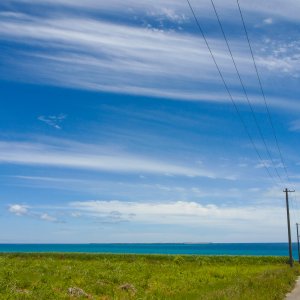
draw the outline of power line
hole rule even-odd
[[[237,0],[237,4],[239,11],[245,34],[250,51],[253,63],[258,81],[260,89],[264,102],[270,125],[271,125],[272,131],[278,151],[282,165],[284,169],[287,179],[288,182],[291,183],[290,177],[284,160],[282,152],[280,148],[279,143],[274,124],[266,98],[261,79],[259,74],[257,65],[255,59],[249,36],[245,22],[241,7],[239,3],[239,0]],[[296,221],[296,223],[299,218],[299,208],[297,200],[295,194],[295,199],[291,198],[291,202],[292,208]]]
[[[277,176],[282,183],[282,179],[278,171],[270,151],[263,134],[255,113],[255,112],[251,103],[247,92],[243,81],[239,71],[230,46],[224,30],[218,13],[215,5],[213,0],[211,0],[211,3],[213,7],[216,16],[221,30],[225,41],[232,60],[234,66],[237,74],[245,96],[248,104],[250,108],[251,112],[260,136],[266,149],[266,151],[270,160],[271,161]]]
[[[239,2],[239,0],[237,0],[237,3],[243,26],[247,40],[251,54],[254,66],[258,80],[260,88],[264,101],[264,102],[268,116],[269,121],[271,125],[272,130],[275,140],[278,151],[280,156],[281,162],[284,168],[288,181],[290,181],[289,175],[287,170],[279,144],[274,125],[270,112],[266,99],[260,76],[258,70],[254,55],[250,41],[247,29],[245,23],[242,11]]]
[[[260,154],[250,134],[246,124],[243,119],[239,110],[234,100],[222,73],[213,53],[211,49],[204,33],[193,8],[189,0],[186,0],[190,8],[198,28],[203,38],[212,58],[217,69],[220,77],[226,90],[233,105],[245,130],[250,141],[256,153],[263,165],[266,171],[269,176],[277,186],[277,183],[273,176],[272,176],[268,167],[265,163]]]

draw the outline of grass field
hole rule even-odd
[[[256,299],[284,299],[284,295],[292,289],[296,278],[299,274],[299,265],[291,269],[287,264],[287,259],[276,257],[179,256],[137,255],[98,255],[76,254],[0,254],[0,299],[107,299],[214,299]]]

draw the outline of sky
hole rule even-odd
[[[292,230],[295,241],[295,224],[299,219],[299,206],[297,192],[300,181],[299,137],[300,133],[300,99],[299,87],[300,65],[299,0],[278,1],[239,0],[268,107],[263,98],[236,1],[232,0],[215,0],[214,3],[251,105],[247,101],[225,42],[210,0],[198,1],[190,0],[196,15],[234,101],[233,105],[186,1],[172,0],[141,1],[67,0],[7,0],[0,3],[0,79],[1,99],[0,122],[0,224],[1,228],[0,243],[69,243],[156,242],[287,242],[287,232],[284,188],[296,189],[290,196]],[[268,110],[276,133],[275,139]],[[276,137],[282,156],[282,161],[276,142]]]

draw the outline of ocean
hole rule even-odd
[[[25,253],[35,252],[39,253],[46,252],[57,252],[64,253],[68,252],[73,253],[104,253],[127,254],[174,254],[197,255],[243,255],[266,256],[288,256],[288,243],[209,243],[205,244],[183,243],[170,243],[166,244],[162,243],[150,243],[122,244],[112,243],[114,244],[0,244],[0,252],[5,253],[14,253],[18,252]],[[298,258],[297,245],[295,242],[293,245],[293,254],[294,258]]]

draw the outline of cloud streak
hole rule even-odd
[[[226,224],[226,226],[230,226],[241,223],[263,223],[271,217],[280,219],[283,213],[283,208],[279,207],[262,207],[258,208],[254,206],[232,207],[223,207],[211,204],[203,205],[199,203],[186,201],[177,201],[161,203],[145,202],[106,201],[79,201],[70,203],[71,208],[79,212],[87,214],[91,216],[102,218],[108,218],[111,216],[115,217],[117,215],[119,220],[136,223],[186,225],[205,225],[212,226],[215,224]]]
[[[52,127],[59,130],[61,129],[61,123],[65,120],[67,116],[63,114],[60,114],[56,116],[55,115],[45,116],[39,116],[38,119],[39,120],[43,122],[51,127]]]
[[[38,1],[30,0],[9,0],[9,4],[17,4],[24,3],[38,7],[39,6],[46,6],[50,8],[64,7],[70,9],[76,9],[109,13],[119,14],[120,11],[133,14],[150,13],[153,15],[169,17],[172,20],[177,20],[180,15],[189,13],[187,5],[184,1],[176,0],[151,0],[146,2],[142,2],[137,0],[129,0],[125,2],[120,0],[103,1],[91,0],[82,1],[62,0],[42,0]],[[282,1],[278,0],[273,0],[271,9],[268,2],[262,2],[258,0],[251,1],[246,1],[242,3],[242,9],[248,14],[270,15],[287,20],[299,21],[297,12],[300,10],[300,5],[298,2],[291,0]],[[235,1],[216,0],[216,5],[224,14],[227,18],[232,18],[237,9]],[[198,11],[202,11],[209,18],[208,12],[211,12],[209,2],[201,1],[203,2],[191,1],[193,5]]]
[[[171,162],[159,160],[154,158],[117,151],[94,145],[88,145],[77,143],[70,143],[66,146],[33,143],[13,142],[2,142],[0,144],[0,163],[19,164],[35,166],[61,167],[65,168],[82,169],[97,171],[111,172],[130,173],[147,173],[165,175],[169,174],[183,176],[201,176],[211,178],[216,178],[212,172],[199,168],[174,164]]]
[[[0,39],[13,43],[17,43],[29,46],[28,50],[13,50],[3,54],[1,59],[5,60],[5,77],[13,79],[18,78],[22,81],[60,86],[79,89],[132,94],[196,101],[228,102],[229,101],[210,56],[200,36],[185,32],[163,31],[157,31],[152,29],[109,22],[88,17],[76,17],[67,15],[63,18],[56,15],[43,18],[35,16],[20,14],[0,15]],[[228,82],[233,89],[235,100],[245,104],[237,79],[235,71],[222,39],[210,38],[214,53],[221,67]],[[253,89],[254,69],[247,51],[247,44],[237,40],[232,40],[231,45],[241,73],[247,78],[248,85]],[[287,58],[276,58],[276,64],[272,63],[272,56],[265,59],[262,53],[262,58],[257,61],[271,71],[285,66]],[[286,106],[281,99],[273,99],[269,102],[275,106]],[[250,98],[255,104],[261,103],[259,96],[252,94]]]
[[[190,80],[195,84],[201,81],[211,81],[216,74],[206,49],[200,38],[196,36],[167,32],[158,32],[148,29],[116,24],[103,21],[98,21],[87,18],[50,18],[45,20],[35,17],[20,18],[2,18],[0,32],[2,38],[35,46],[35,51],[25,53],[22,58],[27,68],[28,59],[41,62],[44,75],[53,81],[59,73],[59,81],[71,84],[82,84],[78,87],[100,89],[104,86],[110,87],[112,79],[121,88],[130,87],[139,89],[154,87],[160,80],[154,80],[153,75],[177,82]],[[221,41],[215,40],[216,48],[216,55],[231,73],[229,58],[224,57]],[[42,47],[52,48],[56,54],[44,53]],[[139,85],[133,83],[139,75]],[[75,78],[73,71],[77,71]],[[155,84],[150,84],[153,79]],[[31,68],[36,64],[32,63]]]

